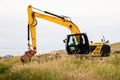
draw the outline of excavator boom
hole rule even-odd
[[[31,34],[32,41],[32,45],[31,45],[33,49],[36,49],[36,28],[37,22],[36,18],[40,18],[54,23],[61,25],[69,29],[70,29],[72,34],[79,34],[80,32],[79,28],[71,21],[69,20],[65,17],[59,16],[57,15],[46,11],[40,10],[36,8],[34,8],[30,5],[29,7],[28,5],[28,34]],[[35,9],[39,10],[39,14],[38,12],[35,12],[31,9]],[[29,45],[29,50],[30,48],[30,43],[28,43]],[[27,36],[30,37],[30,35]]]

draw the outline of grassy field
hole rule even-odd
[[[65,54],[65,51],[60,51],[58,52],[62,55],[56,57],[56,55],[52,54],[41,55],[37,55],[33,57],[31,63],[27,64],[22,64],[20,61],[19,57],[9,58],[5,59],[1,59],[0,62],[0,80],[120,80],[120,54],[118,53],[113,53],[109,56],[111,57],[102,57],[104,58],[96,57],[90,57],[86,59],[79,56],[69,56]],[[118,47],[116,47],[113,43],[112,46],[112,50],[114,50],[120,46],[120,44],[117,44]]]

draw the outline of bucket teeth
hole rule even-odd
[[[29,50],[28,52],[27,50],[23,56],[20,57],[22,58],[20,58],[22,63],[29,63],[30,62],[32,57],[35,53],[35,51]]]
[[[22,56],[21,57],[21,62],[24,63],[29,63],[31,61],[31,57],[25,54]]]

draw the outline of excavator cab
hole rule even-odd
[[[87,35],[84,33],[80,33],[82,34],[75,34],[67,35],[66,48],[67,53],[70,54],[89,54],[89,43]]]

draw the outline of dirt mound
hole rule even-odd
[[[112,53],[120,53],[120,42],[116,42],[116,43],[111,44],[111,49]]]

